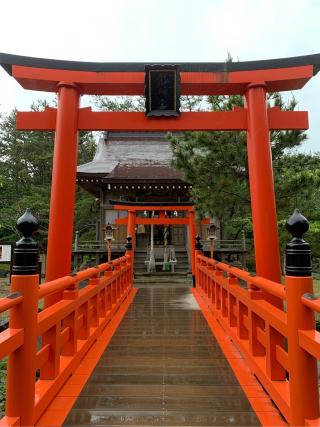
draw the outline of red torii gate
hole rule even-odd
[[[58,109],[47,108],[44,112],[19,112],[17,118],[17,130],[55,130],[55,141],[49,228],[46,281],[69,274],[71,262],[77,157],[78,130],[154,131],[159,130],[175,131],[194,130],[245,130],[247,134],[248,156],[256,265],[257,275],[280,282],[281,273],[269,130],[308,129],[308,112],[289,112],[274,108],[266,108],[266,92],[295,90],[303,87],[311,77],[319,71],[320,54],[283,59],[229,63],[180,63],[181,95],[199,95],[240,94],[246,97],[246,108],[235,108],[233,112],[195,112],[183,113],[178,117],[146,117],[144,113],[92,112],[90,108],[79,108],[80,95],[143,95],[145,74],[143,63],[92,63],[55,60],[0,54],[0,65],[26,89],[59,92]],[[48,305],[57,300],[51,297]]]
[[[152,225],[185,225],[189,226],[189,237],[190,253],[193,281],[195,278],[195,240],[196,236],[195,217],[194,204],[185,202],[175,204],[160,202],[159,203],[153,202],[148,203],[110,201],[116,210],[128,211],[128,216],[123,218],[116,219],[116,224],[127,224],[128,235],[132,238],[132,247],[134,251],[135,227],[136,224]],[[143,211],[151,212],[155,211],[159,212],[159,217],[151,218],[138,217],[137,213]],[[172,212],[174,211],[186,212],[188,216],[181,218],[170,218],[166,216],[166,212]],[[209,219],[203,219],[200,224],[209,224]]]

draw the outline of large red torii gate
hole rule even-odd
[[[51,280],[70,273],[72,246],[74,206],[76,183],[77,149],[78,130],[142,130],[146,131],[165,130],[247,130],[248,159],[257,275],[279,282],[281,273],[269,130],[275,129],[308,129],[308,112],[288,112],[275,108],[267,109],[266,92],[295,90],[302,88],[319,70],[320,54],[283,59],[229,63],[180,63],[181,95],[199,95],[240,94],[246,97],[246,108],[237,108],[230,112],[197,112],[183,113],[178,117],[146,117],[144,113],[92,112],[90,108],[79,108],[80,96],[85,94],[98,95],[144,95],[144,63],[93,63],[55,60],[0,54],[0,65],[26,89],[55,92],[59,94],[58,109],[47,108],[44,112],[19,112],[17,118],[17,130],[55,130],[55,143],[50,212],[46,279]]]

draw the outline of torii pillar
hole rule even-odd
[[[77,162],[78,144],[78,115],[80,95],[77,86],[72,83],[65,82],[61,82],[58,87],[58,101],[52,177],[52,184],[50,208],[48,241],[46,270],[46,281],[50,281],[66,275],[70,274],[71,269],[73,227],[75,203]],[[63,298],[61,292],[50,295],[44,299],[46,308]]]
[[[277,220],[274,186],[271,149],[267,107],[266,102],[266,84],[262,82],[249,85],[246,92],[247,116],[248,121],[247,138],[247,144],[249,175],[253,226],[254,245],[257,275],[281,284],[281,273],[279,243]],[[278,306],[282,306],[282,302],[276,297],[268,296],[268,300]]]
[[[132,239],[132,253],[133,253],[135,245],[135,222],[136,214],[135,210],[131,209],[133,210],[128,210],[128,218],[127,231],[127,235],[131,237]]]

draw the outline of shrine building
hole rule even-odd
[[[122,254],[127,235],[127,228],[125,224],[116,225],[116,221],[128,214],[124,211],[118,211],[113,208],[112,201],[138,202],[142,203],[153,202],[165,202],[173,204],[190,201],[189,191],[193,186],[184,181],[181,172],[176,170],[171,166],[172,154],[170,143],[166,138],[166,132],[104,132],[98,143],[95,155],[92,161],[78,166],[77,171],[77,181],[80,186],[98,199],[100,208],[96,229],[96,242],[81,242],[81,235],[77,235],[74,251],[76,256],[81,257],[81,254],[94,254],[101,259],[106,252],[105,231],[107,223],[114,227],[114,239],[112,243],[112,258]],[[174,271],[181,272],[186,272],[190,271],[189,234],[188,226],[180,225],[172,225],[168,227],[161,225],[141,225],[136,225],[136,268],[141,271],[146,271],[145,261],[148,256],[152,233],[156,255],[158,251],[159,263],[157,270],[161,269],[160,261],[164,245],[168,245],[177,260]],[[198,223],[196,232],[206,241],[208,225]],[[220,237],[219,232],[219,221],[215,219],[210,221],[217,226],[216,237]],[[167,214],[178,217],[185,214],[180,211]],[[138,215],[151,215],[147,212],[142,212]],[[150,227],[154,227],[153,233]]]

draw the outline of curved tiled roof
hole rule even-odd
[[[145,63],[137,62],[120,63],[104,62],[88,62],[60,60],[22,56],[4,53],[0,53],[0,64],[10,75],[12,72],[12,65],[18,65],[30,67],[36,67],[52,69],[99,72],[143,72],[145,69]],[[277,68],[295,67],[306,65],[313,65],[314,75],[320,70],[320,54],[311,54],[302,56],[251,61],[227,62],[211,62],[201,63],[191,62],[187,63],[183,62],[169,63],[165,63],[157,62],[158,65],[179,65],[181,71],[188,72],[227,72],[240,71],[259,70]]]
[[[95,156],[91,162],[78,166],[77,171],[79,176],[95,176],[99,175],[104,178],[103,181],[140,180],[181,180],[181,173],[171,167],[172,154],[169,142],[165,140],[164,135],[158,134],[148,139],[143,136],[135,135],[131,133],[130,136],[124,137],[124,141],[114,135],[110,134],[110,139],[100,138]]]

